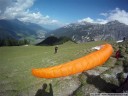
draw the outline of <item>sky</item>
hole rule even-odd
[[[0,0],[0,19],[17,19],[21,21],[35,23],[40,25],[49,29],[55,29],[66,25],[71,23],[82,22],[87,22],[104,24],[110,21],[117,20],[128,25],[128,0]]]

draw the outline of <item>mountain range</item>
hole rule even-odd
[[[128,25],[118,22],[120,21],[114,20],[116,21],[112,21],[105,24],[100,24],[85,22],[73,23],[60,28],[53,31],[50,31],[52,32],[46,34],[46,37],[50,36],[54,36],[59,37],[64,36],[68,37],[77,42],[86,42],[90,41],[105,40],[119,40],[123,38],[124,37],[128,38]]]
[[[2,19],[4,20],[0,20],[0,39],[4,39],[11,38],[18,40],[23,39],[28,39],[32,40],[39,39],[43,39],[45,35],[44,35],[48,30],[36,24],[28,22],[24,22],[17,20],[19,19],[10,20],[6,20]]]
[[[80,42],[96,41],[99,40],[119,40],[123,38],[125,36],[127,40],[128,36],[128,25],[121,23],[118,21],[112,21],[105,24],[99,24],[95,23],[83,22],[72,23],[63,27],[57,29],[49,32],[50,31],[46,29],[41,26],[38,25],[33,23],[28,22],[24,22],[17,20],[19,19],[15,19],[13,20],[0,20],[0,39],[13,38],[18,40],[22,39],[35,40],[40,40],[40,41],[45,39],[46,38],[50,36],[54,36],[59,38],[62,37],[67,37],[79,43]]]

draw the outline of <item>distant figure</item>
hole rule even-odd
[[[53,93],[52,86],[53,85],[49,84],[50,88],[48,93],[46,90],[47,86],[46,82],[44,85],[43,83],[42,89],[39,89],[36,94],[35,96],[53,96]]]
[[[115,58],[118,59],[121,57],[121,50],[119,49],[116,53]]]
[[[123,37],[123,41],[125,41],[125,37]]]
[[[54,51],[55,55],[58,51],[58,46],[56,44],[55,49],[55,53]]]

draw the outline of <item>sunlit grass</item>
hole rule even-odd
[[[89,53],[90,52],[90,48],[95,46],[100,45],[104,43],[105,42],[101,41],[99,42],[91,42],[80,44],[76,44],[72,42],[68,42],[62,45],[59,45],[59,49],[57,54],[54,54],[54,46],[31,46],[5,47],[0,47],[0,88],[1,86],[0,92],[6,92],[7,96],[14,96],[17,94],[34,94],[37,90],[42,84],[47,82],[51,82],[50,80],[42,79],[37,78],[31,75],[31,69],[34,68],[39,68],[52,66],[67,62],[78,58],[83,56]],[[54,79],[55,82],[58,79]],[[12,92],[12,95],[10,95],[10,92]]]

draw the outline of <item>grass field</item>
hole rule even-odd
[[[37,78],[31,75],[31,69],[34,68],[39,68],[51,66],[70,61],[83,56],[91,52],[90,49],[90,48],[94,46],[103,44],[105,42],[101,41],[99,42],[91,42],[79,44],[76,44],[72,42],[68,42],[62,45],[59,45],[59,49],[57,54],[54,54],[54,46],[24,46],[4,47],[0,47],[0,96],[34,96],[34,95],[38,89],[42,86],[43,83],[49,83],[53,80],[51,79],[49,79]],[[55,81],[58,79],[52,79]]]

